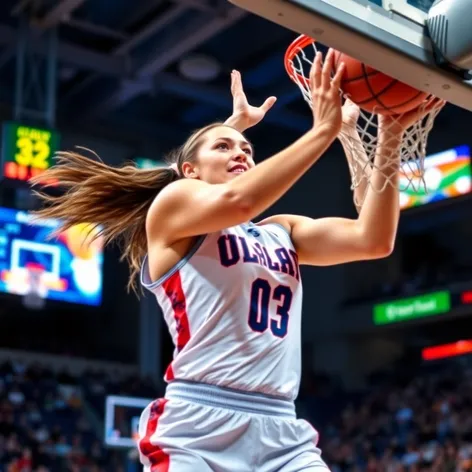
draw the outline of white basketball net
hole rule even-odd
[[[375,192],[380,193],[389,185],[393,185],[393,180],[396,176],[391,170],[399,167],[395,165],[399,156],[395,153],[388,153],[393,157],[380,168],[374,162],[378,141],[377,133],[378,125],[377,115],[361,109],[359,118],[355,126],[343,125],[339,138],[344,147],[351,157],[348,161],[352,184],[351,189],[353,190],[365,184],[369,185]],[[424,161],[426,153],[428,135],[434,125],[434,121],[440,109],[435,108],[405,132],[401,147],[401,162],[399,184],[401,190],[406,190],[411,187],[416,193],[422,186],[427,192],[427,188],[424,178]],[[298,47],[288,63],[294,72],[289,75],[299,87],[306,102],[312,107],[312,101],[308,77],[317,49],[314,42],[307,46]],[[374,168],[382,173],[385,178],[384,183],[381,188],[376,188],[370,178]],[[355,205],[362,205],[365,194],[359,199],[354,196]],[[362,143],[352,138],[356,131]]]

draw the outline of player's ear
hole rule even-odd
[[[196,168],[195,164],[194,164],[190,162],[184,162],[182,165],[182,173],[185,178],[192,178],[194,179],[199,178],[199,174]]]

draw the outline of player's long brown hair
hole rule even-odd
[[[59,195],[49,194],[40,189],[34,192],[46,204],[33,214],[38,218],[61,218],[61,226],[57,233],[80,223],[92,223],[92,228],[100,226],[101,230],[95,237],[103,236],[106,243],[118,240],[123,250],[122,258],[128,261],[131,273],[128,284],[128,290],[132,289],[137,292],[136,278],[139,273],[143,258],[147,251],[147,242],[145,224],[148,211],[157,194],[166,186],[180,178],[183,163],[194,161],[205,133],[214,128],[225,124],[216,122],[194,132],[182,146],[168,155],[166,159],[167,164],[177,163],[178,172],[169,167],[142,170],[137,168],[134,164],[126,164],[120,167],[107,166],[94,152],[95,160],[76,152],[62,151],[56,154],[56,164],[40,176],[31,179],[32,185],[41,185],[41,182],[56,181],[65,191]]]

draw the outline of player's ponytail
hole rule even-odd
[[[181,148],[171,153],[167,159],[169,166],[152,169],[140,169],[131,163],[118,168],[109,166],[98,159],[91,159],[75,152],[57,152],[57,163],[40,176],[31,179],[32,185],[40,185],[44,181],[57,182],[64,191],[60,194],[47,193],[43,190],[38,190],[34,193],[45,203],[44,207],[34,213],[37,218],[61,218],[61,231],[80,223],[92,223],[93,227],[100,227],[100,232],[90,233],[104,237],[105,243],[116,241],[120,242],[123,250],[122,258],[129,262],[131,273],[127,289],[137,289],[136,278],[139,273],[142,261],[147,251],[147,242],[145,224],[148,211],[157,194],[166,186],[180,178],[182,164],[195,158],[203,134],[208,130],[221,125],[217,123],[206,127],[194,133]]]

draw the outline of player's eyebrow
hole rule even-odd
[[[254,147],[252,143],[248,140],[245,140],[247,139],[237,141],[232,138],[228,137],[217,137],[219,138],[215,139],[214,144],[218,142],[219,141],[224,141],[233,144],[237,142],[239,145],[248,146],[251,148],[251,153],[254,154]]]

